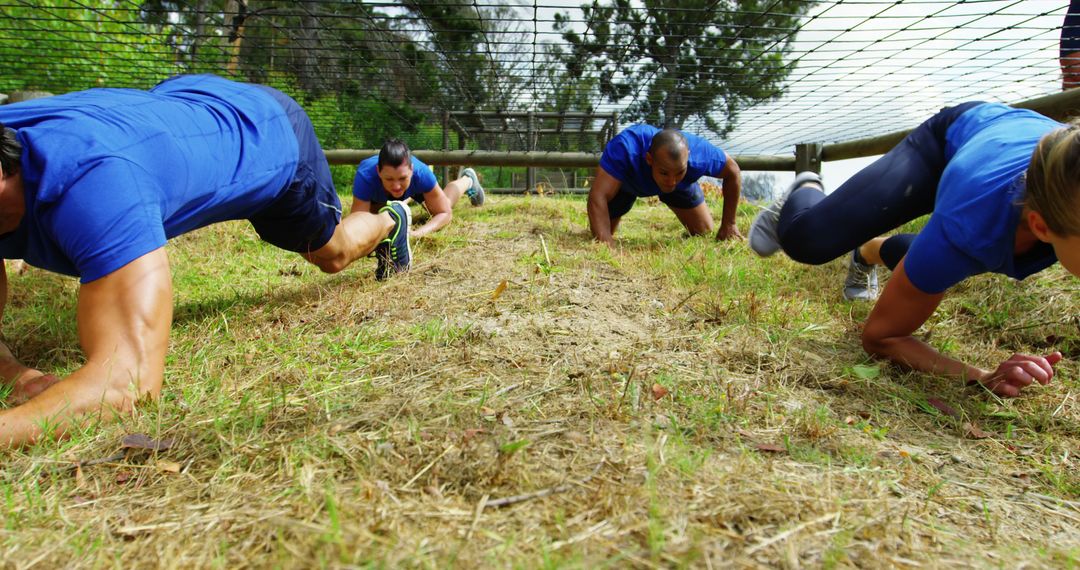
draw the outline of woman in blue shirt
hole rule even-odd
[[[1045,356],[1016,354],[989,371],[948,357],[912,335],[938,307],[947,289],[972,275],[991,271],[1022,279],[1059,261],[1075,276],[1080,273],[1080,126],[1065,126],[1031,111],[973,101],[942,111],[912,131],[898,146],[826,196],[816,173],[800,173],[786,195],[758,215],[750,229],[750,246],[763,257],[782,249],[795,261],[819,265],[851,251],[853,268],[886,265],[893,275],[870,315],[862,333],[862,345],[870,353],[919,370],[959,377],[971,383],[979,382],[1000,396],[1013,397],[1034,382],[1048,384],[1062,355],[1056,352]],[[878,236],[928,213],[932,215],[921,233]]]

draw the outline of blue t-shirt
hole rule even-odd
[[[946,166],[939,183],[934,210],[925,227],[914,240],[905,258],[905,270],[912,283],[920,290],[929,293],[939,293],[975,274],[992,272],[1022,279],[1053,264],[1057,260],[1050,245],[1040,242],[1030,251],[1018,257],[1014,255],[1014,241],[1020,218],[1024,193],[1023,178],[1035,147],[1042,136],[1064,125],[1032,111],[995,104],[984,104],[972,108],[956,119],[946,132]]]
[[[634,125],[622,131],[606,145],[600,161],[600,168],[622,183],[621,189],[628,190],[638,197],[658,196],[661,191],[653,178],[651,166],[645,160],[654,136],[662,130],[648,125]],[[683,190],[693,185],[703,176],[720,176],[727,160],[726,154],[701,137],[683,131],[688,143],[689,151],[687,175],[676,185],[675,191]]]
[[[409,186],[401,198],[394,198],[386,192],[379,177],[377,167],[378,155],[363,160],[358,166],[354,179],[353,194],[355,198],[369,202],[382,203],[394,200],[400,200],[432,191],[438,183],[432,169],[416,158],[410,155],[413,172],[412,178]]]
[[[275,200],[294,178],[298,157],[297,140],[281,106],[259,87],[210,76],[181,76],[164,82],[149,91],[122,89],[94,89],[0,107],[0,121],[16,131],[24,150],[21,163],[27,211],[16,230],[0,238],[0,258],[23,259],[31,265],[81,278],[84,283],[106,276],[139,257],[165,245],[166,239],[215,222],[249,217]]]

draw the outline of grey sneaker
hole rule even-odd
[[[790,185],[771,204],[760,211],[751,223],[748,235],[748,241],[752,250],[761,257],[771,256],[781,249],[778,233],[779,215],[784,204],[791,192],[809,182],[815,183],[823,188],[820,177],[817,173],[806,171],[798,174]]]
[[[853,251],[850,258],[848,272],[844,284],[843,295],[845,299],[850,301],[861,300],[874,300],[878,294],[878,283],[876,265],[860,263],[855,260],[855,252]]]
[[[466,191],[466,194],[470,199],[472,206],[481,206],[485,200],[485,193],[479,181],[477,174],[473,168],[466,168],[462,170],[462,175],[470,178],[472,182],[472,185],[470,189]]]

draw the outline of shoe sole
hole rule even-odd
[[[471,204],[474,206],[479,206],[483,204],[485,200],[485,194],[482,186],[480,185],[477,173],[473,169],[469,168],[464,170],[462,175],[469,177],[473,184],[473,187],[469,190],[474,190],[473,194],[469,196]],[[471,172],[471,175],[465,171]]]
[[[406,232],[405,243],[408,254],[409,262],[409,268],[411,268],[412,257],[411,244],[410,240],[408,237],[408,233],[411,227],[412,219],[411,209],[403,202],[401,202],[401,208],[404,212],[405,216],[404,231]]]
[[[761,257],[769,257],[778,252],[781,248],[780,244],[774,242],[775,246],[765,251],[760,250],[754,246],[754,235],[759,232],[759,220],[769,212],[763,210],[756,215],[749,228],[747,239],[748,244],[754,253]]]

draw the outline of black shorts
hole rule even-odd
[[[286,112],[295,133],[299,148],[299,158],[296,174],[289,186],[277,200],[248,219],[262,240],[284,249],[301,253],[313,252],[328,243],[341,219],[342,207],[334,185],[328,163],[315,134],[311,121],[301,107],[287,95],[270,87],[260,86],[280,104]]]
[[[663,192],[659,193],[658,197],[661,202],[672,208],[687,209],[696,207],[705,201],[704,194],[699,184],[696,182],[686,188],[667,193]],[[630,211],[638,197],[626,188],[622,188],[608,204],[609,218],[613,220],[621,217]]]

